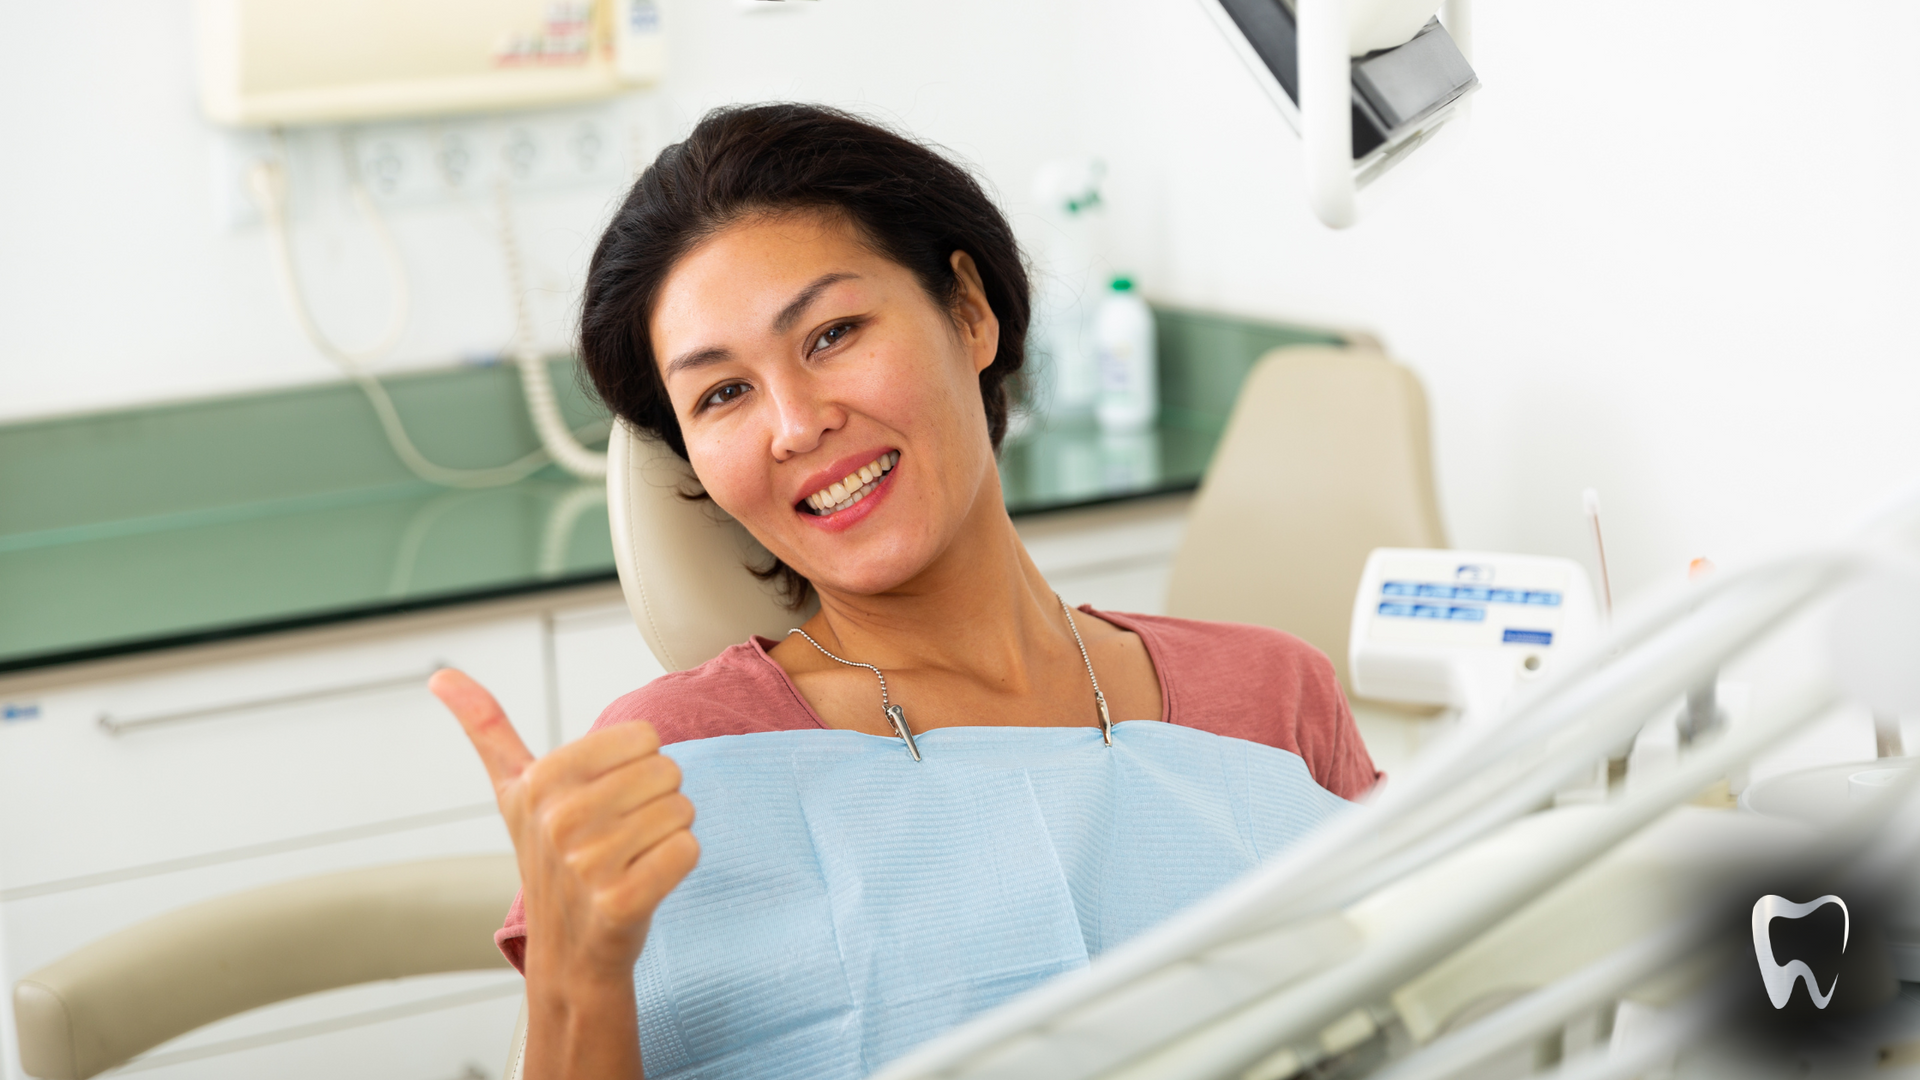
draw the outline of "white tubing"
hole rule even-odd
[[[543,447],[555,462],[579,479],[604,480],[608,471],[607,454],[586,449],[574,436],[561,413],[546,363],[532,345],[531,319],[527,304],[522,263],[513,225],[508,188],[503,178],[496,187],[500,244],[506,268],[514,315],[514,335],[510,350],[520,373],[527,408]]]
[[[248,174],[249,186],[262,211],[288,305],[298,325],[316,349],[333,362],[351,370],[386,356],[403,334],[410,315],[410,286],[398,245],[364,187],[355,177],[348,181],[353,201],[373,232],[384,256],[393,290],[393,304],[387,328],[375,342],[361,349],[347,349],[337,344],[321,329],[306,303],[293,261],[286,211],[287,178],[284,165],[278,160],[263,159],[254,163]]]
[[[608,491],[604,485],[583,484],[568,490],[550,508],[543,528],[536,573],[543,579],[559,577],[566,567],[566,558],[576,524],[589,510],[607,505]]]
[[[313,347],[352,378],[368,398],[392,449],[410,471],[423,480],[444,486],[466,488],[491,487],[514,483],[546,465],[549,454],[541,449],[507,464],[488,469],[461,469],[442,466],[426,458],[410,439],[386,388],[363,367],[389,353],[403,334],[410,310],[410,293],[404,262],[391,232],[349,160],[348,165],[349,186],[355,204],[375,234],[386,257],[395,292],[393,314],[386,332],[372,346],[349,350],[338,345],[321,329],[308,306],[296,269],[286,211],[287,178],[285,168],[279,160],[261,160],[249,170],[249,185],[260,206],[274,257],[277,280],[291,315]]]
[[[1832,705],[1837,698],[1831,686],[1817,683],[1791,689],[1784,705],[1762,712],[1749,724],[1721,738],[1650,789],[1592,815],[1561,839],[1563,846],[1530,865],[1489,883],[1476,895],[1436,897],[1423,922],[1389,930],[1369,942],[1357,956],[1204,1027],[1194,1029],[1173,1044],[1113,1076],[1113,1080],[1208,1080],[1236,1075],[1280,1046],[1306,1038],[1360,1004],[1386,996],[1404,981],[1518,909],[1697,792],[1732,765],[1745,760]]]
[[[1704,937],[1709,926],[1699,919],[1689,919],[1671,924],[1595,961],[1568,976],[1523,997],[1460,1030],[1444,1036],[1377,1073],[1371,1080],[1445,1080],[1465,1074],[1488,1058],[1527,1039],[1538,1037],[1584,1010],[1615,998],[1670,965],[1675,957]]]
[[[1299,101],[1309,204],[1316,215],[1327,226],[1338,229],[1353,225],[1356,215],[1351,119],[1352,101],[1350,63],[1348,53],[1349,31],[1344,0],[1300,0],[1297,5]]]

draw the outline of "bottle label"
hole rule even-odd
[[[1104,393],[1125,395],[1134,391],[1135,376],[1132,349],[1122,346],[1109,346],[1099,350],[1097,356],[1101,389]]]

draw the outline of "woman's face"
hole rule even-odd
[[[843,219],[815,212],[744,218],[699,245],[677,262],[661,288],[650,324],[651,341],[696,474],[712,498],[782,560],[823,589],[862,595],[892,590],[914,580],[945,551],[984,497],[999,503],[997,478],[977,376],[997,353],[998,327],[969,256],[953,255],[963,294],[952,311],[930,298],[911,272],[868,249]]]

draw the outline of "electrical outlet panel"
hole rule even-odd
[[[582,184],[617,183],[627,170],[614,119],[602,111],[574,111],[431,123],[375,125],[353,130],[350,135],[361,180],[378,201],[394,204],[468,197],[490,197],[501,182],[514,191],[550,189]]]
[[[653,149],[644,124],[625,122],[617,108],[595,107],[478,117],[378,123],[336,128],[306,128],[277,133],[245,129],[221,133],[216,139],[213,164],[216,223],[228,230],[257,226],[261,219],[247,176],[259,161],[281,159],[289,174],[290,216],[298,218],[317,192],[343,185],[352,172],[379,205],[393,209],[475,199],[491,200],[502,181],[514,194],[588,186],[621,187],[630,180],[633,156]]]

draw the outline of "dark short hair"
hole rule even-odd
[[[683,142],[667,146],[636,181],[599,241],[589,267],[580,321],[580,357],[599,397],[613,413],[687,458],[686,445],[652,350],[649,323],[659,289],[678,260],[703,239],[748,215],[811,210],[840,215],[878,253],[910,271],[933,300],[951,308],[961,287],[949,261],[956,250],[972,257],[999,325],[998,354],[978,378],[992,444],[997,452],[1007,428],[1010,379],[1023,367],[1030,310],[1028,273],[1005,216],[967,169],[926,145],[844,111],[808,104],[778,103],[718,108],[708,113]],[[811,588],[805,579],[776,559],[775,566],[753,572],[781,583],[790,604],[800,607]]]

